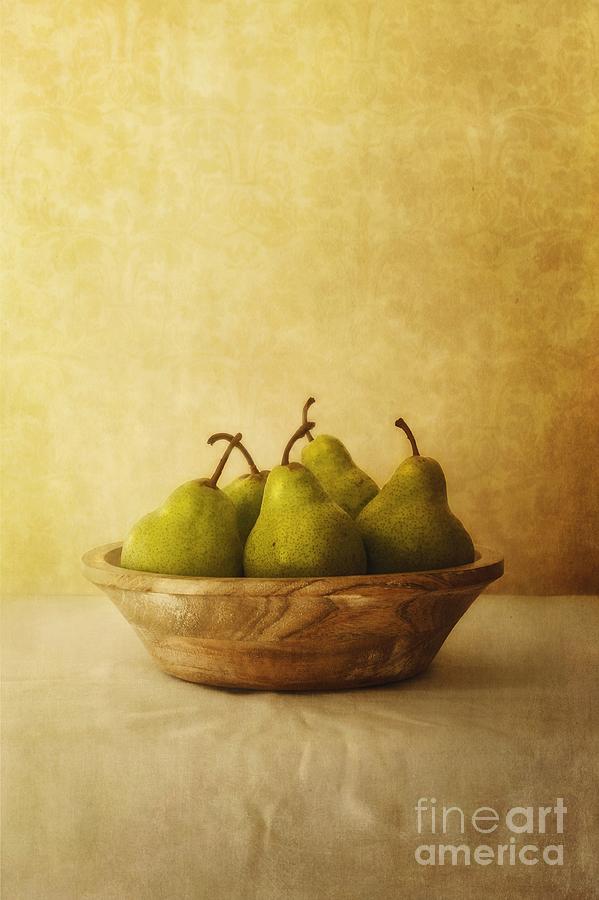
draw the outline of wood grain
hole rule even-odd
[[[494,552],[478,547],[476,561],[470,565],[428,572],[298,579],[208,578],[165,576],[120,568],[120,542],[90,550],[82,559],[84,575],[107,594],[135,630],[161,669],[184,680],[219,686],[269,690],[302,690],[339,689],[377,684],[409,678],[427,668],[453,627],[483,589],[503,574],[503,560]]]

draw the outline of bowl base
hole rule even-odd
[[[414,642],[413,636],[363,636],[359,639],[328,642],[328,646],[316,648],[303,640],[265,643],[217,641],[188,636],[158,641],[144,629],[137,627],[136,631],[158,667],[165,673],[185,681],[224,688],[271,691],[306,691],[339,690],[379,685],[411,678],[427,668],[450,632],[450,626],[426,633],[426,639]],[[465,602],[469,606],[473,597]]]
[[[423,673],[429,667],[430,663],[412,671],[384,676],[377,676],[366,678],[349,678],[342,681],[336,680],[330,682],[324,681],[313,682],[307,681],[282,685],[278,682],[273,684],[258,683],[254,681],[244,682],[240,680],[233,682],[228,682],[210,679],[197,672],[191,667],[172,667],[157,664],[161,671],[170,676],[189,683],[199,684],[217,689],[230,690],[290,693],[339,691],[378,687],[411,679]]]

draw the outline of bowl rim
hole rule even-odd
[[[501,577],[504,571],[504,559],[498,552],[475,544],[476,559],[473,563],[441,569],[399,573],[287,578],[215,577],[168,575],[124,568],[110,560],[122,547],[122,542],[114,542],[90,549],[81,557],[82,571],[87,579],[99,587],[111,587],[149,593],[174,594],[198,594],[211,593],[228,594],[279,593],[290,588],[316,588],[321,584],[321,592],[353,589],[358,590],[362,587],[457,590],[484,586]]]

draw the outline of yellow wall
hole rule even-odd
[[[592,228],[594,154],[597,147],[597,7],[593,1],[317,0],[86,0],[4,3],[6,282],[3,581],[6,592],[74,593],[92,591],[78,573],[78,557],[89,546],[121,538],[131,523],[183,480],[209,472],[218,453],[204,445],[211,430],[241,429],[262,467],[275,462],[309,392],[320,399],[314,411],[321,429],[339,435],[379,480],[386,478],[409,448],[392,423],[401,413],[416,431],[423,452],[439,459],[446,469],[453,506],[480,541],[505,551],[508,573],[500,589],[527,592],[592,590],[599,530],[596,480],[597,355],[596,240]]]

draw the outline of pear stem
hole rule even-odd
[[[289,454],[291,449],[296,442],[313,428],[315,427],[315,422],[307,421],[300,426],[293,434],[289,440],[284,450],[282,458],[281,465],[289,465]]]
[[[402,417],[395,421],[395,426],[403,430],[408,438],[412,447],[413,455],[418,457],[420,454],[413,433]]]
[[[206,483],[208,487],[216,488],[218,480],[223,471],[227,461],[234,447],[238,445],[242,437],[242,433],[237,433],[232,439],[222,456],[211,478]]]
[[[244,456],[250,468],[251,474],[259,474],[260,470],[258,468],[249,452],[240,440],[236,445]],[[210,436],[207,441],[208,445],[212,445],[219,440],[224,440],[233,441],[234,437],[231,433],[216,433]]]
[[[308,411],[311,405],[315,403],[315,397],[309,397],[304,405],[303,410],[303,416],[302,420],[303,424],[307,424],[308,420]],[[314,439],[310,431],[306,431],[306,436],[309,442],[313,441]]]

